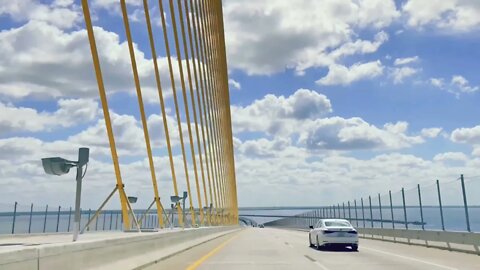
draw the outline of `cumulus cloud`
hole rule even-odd
[[[415,144],[419,144],[424,142],[424,138],[417,136],[409,136],[406,134],[408,127],[408,123],[404,122],[398,122],[394,124],[390,123],[385,124],[383,128],[379,128],[366,122],[362,119],[357,117],[347,119],[339,117],[320,119],[308,124],[308,129],[302,132],[300,137],[299,142],[306,145],[309,149],[318,150],[322,149],[333,150],[379,149],[397,149],[409,147]]]
[[[460,75],[453,75],[449,83],[445,82],[446,80],[443,78],[430,78],[429,81],[430,84],[435,87],[446,91],[451,93],[459,97],[460,94],[465,93],[472,93],[476,92],[480,90],[480,86],[472,86],[467,79]]]
[[[471,86],[467,80],[462,76],[458,75],[454,75],[451,80],[451,84],[454,88],[455,87],[460,90],[460,92],[466,93],[470,93],[478,91],[480,89],[479,86]]]
[[[377,127],[357,117],[350,118],[334,117],[325,117],[332,110],[330,102],[325,96],[306,89],[300,89],[288,97],[268,95],[246,107],[232,106],[232,117],[234,132],[238,134],[244,132],[261,132],[276,138],[290,139],[295,138],[294,143],[310,150],[344,150],[367,149],[400,149],[425,142],[423,136],[408,136],[408,122],[387,123],[382,127]]]
[[[12,132],[30,132],[49,131],[57,127],[69,127],[81,123],[85,123],[94,120],[98,114],[98,104],[96,101],[89,99],[60,99],[58,102],[58,109],[54,112],[38,112],[36,109],[23,107],[16,107],[10,104],[5,104],[0,101],[0,134]]]
[[[393,80],[394,84],[398,84],[403,83],[404,79],[410,77],[414,75],[420,71],[420,69],[410,67],[406,66],[402,66],[404,67],[396,68],[392,68],[390,72],[390,76]]]
[[[462,32],[475,30],[480,24],[480,3],[475,0],[453,0],[435,1],[409,0],[403,5],[402,9],[405,13],[408,19],[407,22],[410,27],[421,27],[430,26],[450,32]]]
[[[310,119],[314,119],[322,116],[332,111],[330,100],[326,96],[311,90],[305,89],[298,89],[295,93],[288,97],[281,96],[277,96],[270,94],[259,100],[255,100],[252,104],[244,107],[236,106],[232,106],[232,115],[233,127],[236,132],[253,131],[262,131],[270,134],[283,133],[290,133],[295,127],[288,124],[289,121]]]
[[[50,5],[39,2],[41,1],[27,0],[12,1],[6,0],[2,0],[0,3],[0,15],[7,14],[14,20],[19,22],[34,21],[41,21],[55,26],[61,28],[71,28],[80,22],[81,18],[80,8],[71,1],[53,1]]]
[[[39,99],[66,97],[87,97],[92,98],[98,96],[98,90],[93,68],[87,34],[85,30],[65,31],[47,23],[38,21],[31,21],[20,27],[0,32],[0,49],[3,53],[0,59],[0,95],[18,99],[32,97]],[[107,93],[124,92],[134,95],[133,79],[127,43],[120,41],[119,35],[99,27],[94,27],[96,40]],[[138,69],[144,98],[150,102],[158,102],[158,97],[152,61],[146,58],[143,52],[134,45]],[[166,57],[158,57],[159,67],[163,85],[164,95],[170,95],[170,82]],[[179,75],[177,61],[173,58],[173,64],[175,79],[179,86]]]
[[[329,70],[326,76],[316,81],[317,84],[324,85],[348,85],[356,81],[364,79],[371,79],[379,76],[383,74],[383,70],[384,68],[381,62],[379,60],[365,63],[357,63],[349,67],[344,67],[346,66],[336,64],[329,66]]]
[[[444,153],[441,153],[434,156],[433,159],[435,161],[445,162],[446,161],[464,161],[468,160],[468,158],[464,153],[460,152],[448,152]]]
[[[241,88],[241,84],[233,79],[229,79],[228,81],[229,85],[235,89],[240,90]]]
[[[435,138],[441,133],[442,129],[443,128],[425,128],[421,130],[421,133],[422,137],[429,138]]]
[[[453,142],[461,143],[476,144],[480,144],[480,125],[470,128],[459,128],[452,131],[450,138]]]
[[[388,35],[381,31],[375,36],[373,41],[356,40],[357,32],[363,29],[380,29],[390,25],[393,20],[400,15],[393,0],[384,1],[380,0],[358,1],[349,0],[343,1],[297,1],[294,6],[288,1],[284,0],[276,1],[233,1],[225,1],[224,9],[227,50],[230,67],[243,70],[248,74],[271,74],[291,68],[302,74],[306,68],[332,65],[334,59],[345,55],[369,53],[376,51],[379,46],[388,39]]]

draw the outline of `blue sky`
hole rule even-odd
[[[480,62],[480,4],[474,0],[446,0],[441,2],[414,0],[388,1],[383,0],[297,1],[293,7],[290,1],[247,1],[225,0],[223,6],[238,187],[240,205],[255,205],[253,198],[263,196],[262,205],[316,205],[330,203],[414,185],[418,182],[429,184],[438,178],[446,181],[455,180],[461,172],[475,180],[480,162],[480,95]],[[71,184],[59,179],[54,186],[46,184],[49,180],[38,165],[39,158],[48,155],[74,156],[78,146],[91,146],[94,163],[89,174],[91,185],[86,184],[86,193],[90,192],[89,207],[97,205],[113,185],[113,174],[80,3],[72,0],[43,1],[24,0],[20,1],[0,1],[0,49],[4,52],[0,58],[0,182],[9,186],[0,192],[1,203],[8,204],[16,198],[26,205],[31,202],[71,205]],[[143,137],[118,1],[92,0],[90,4],[94,20],[95,31],[119,148],[123,174],[130,193],[151,198]],[[127,1],[150,129],[152,134],[162,197],[170,196],[171,186],[160,109],[152,72],[153,68],[141,1]],[[157,2],[150,1],[162,80],[165,91],[170,129],[172,133],[177,171],[182,172],[170,84]],[[170,13],[166,2],[167,29],[174,56]],[[322,192],[311,194],[311,187],[317,187]],[[52,196],[40,196],[43,191]]]

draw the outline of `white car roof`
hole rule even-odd
[[[348,220],[344,219],[322,219],[323,222],[328,221],[335,221],[333,222],[337,221],[338,223],[338,221],[342,222],[346,222],[350,223]]]

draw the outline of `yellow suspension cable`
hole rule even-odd
[[[178,106],[178,101],[176,92],[174,75],[173,70],[168,39],[164,10],[162,0],[159,0],[159,5],[162,22],[162,26],[164,37],[166,51],[169,69],[171,83],[174,101],[177,122],[180,142],[181,146],[184,167],[186,180],[187,184],[188,194],[190,205],[192,207],[190,188],[188,174],[188,170],[184,145],[180,114]],[[179,214],[179,223],[184,227],[184,222],[182,217],[180,214],[181,210],[178,210]],[[192,218],[192,222],[195,220],[193,211],[191,211]],[[177,209],[181,209],[179,205],[178,205]],[[175,193],[178,194],[178,189]]]
[[[146,148],[148,157],[152,183],[154,191],[155,200],[157,209],[157,214],[160,226],[163,227],[163,209],[160,202],[158,191],[157,182],[150,141],[148,127],[144,107],[141,88],[139,78],[135,56],[131,34],[128,18],[127,10],[125,0],[120,0],[124,24],[127,40],[132,69],[136,91],[142,124],[143,129]]]
[[[198,145],[200,141],[199,136],[197,118],[196,109],[193,91],[192,76],[190,68],[190,63],[186,38],[183,15],[181,0],[177,0],[180,26],[182,37],[184,51],[184,55],[186,63],[187,76],[188,80],[188,85],[190,90],[190,94],[195,127],[197,143]],[[200,192],[200,188],[197,169],[195,151],[195,147],[193,141],[193,139],[190,122],[188,104],[187,93],[184,81],[182,86],[185,108],[187,116],[188,128],[189,135],[191,147],[191,153],[194,166],[194,173],[196,185],[197,196],[200,213],[200,223],[203,224],[204,222],[204,218],[202,201]],[[203,164],[201,164],[201,149],[202,148],[198,147],[199,152],[202,174],[203,176]],[[181,58],[179,57],[179,62],[181,62]],[[183,74],[182,68],[180,74]],[[188,13],[186,16],[188,20]],[[177,53],[180,55],[180,52]],[[181,79],[183,80],[183,76]],[[204,178],[203,181],[204,184]]]
[[[100,97],[106,126],[114,169],[116,177],[116,181],[119,192],[124,228],[125,230],[130,228],[130,224],[128,214],[127,203],[125,199],[122,195],[124,192],[124,185],[122,180],[116,147],[112,126],[109,111],[103,79],[93,30],[88,4],[88,0],[82,0],[82,7],[88,35],[92,57]]]
[[[165,105],[159,71],[157,59],[157,55],[154,42],[149,11],[148,4],[148,0],[143,0],[145,16],[150,45],[154,68],[155,77],[159,96],[163,123],[167,147],[172,178],[172,182],[174,189],[174,194],[178,196],[178,191],[174,164],[172,151],[169,133],[168,123],[167,121]],[[180,214],[180,210],[178,213]]]

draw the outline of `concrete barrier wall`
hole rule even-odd
[[[395,242],[418,245],[433,247],[464,252],[480,254],[479,245],[480,247],[480,233],[468,232],[437,231],[429,230],[417,230],[370,228],[358,228],[361,237],[371,239],[381,240]]]
[[[147,265],[154,261],[167,257],[193,246],[240,229],[235,226],[215,227],[168,231],[144,233],[135,233],[117,238],[94,240],[80,242],[45,245],[37,247],[24,247],[0,253],[0,269],[11,270],[20,270],[83,269],[133,269]]]

